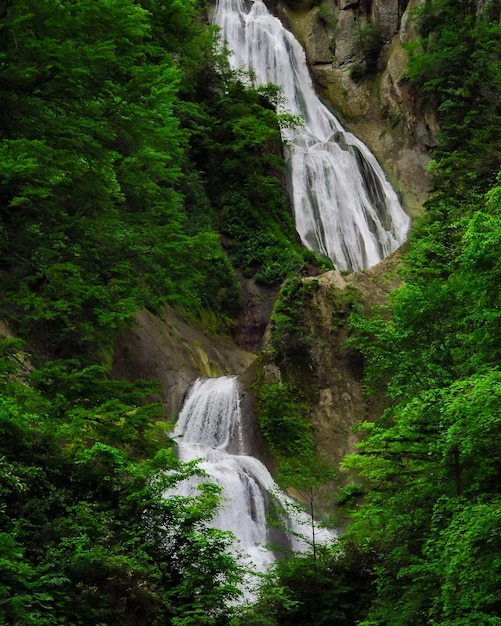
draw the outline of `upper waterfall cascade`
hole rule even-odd
[[[282,129],[288,167],[288,179],[297,231],[304,245],[330,258],[338,270],[360,270],[373,266],[405,242],[410,220],[403,210],[397,196],[374,156],[362,142],[344,129],[335,117],[316,95],[308,69],[303,49],[291,33],[285,29],[279,19],[270,14],[263,0],[217,0],[213,21],[221,28],[222,36],[231,51],[230,62],[234,68],[251,68],[256,85],[274,83],[283,89],[283,111],[303,118],[304,124],[293,129],[287,128]]]
[[[236,377],[224,376],[211,379],[198,379],[191,388],[174,429],[170,435],[178,444],[178,456],[181,461],[200,459],[200,467],[207,472],[209,481],[221,486],[223,502],[213,521],[215,527],[232,532],[237,539],[239,556],[253,571],[264,572],[275,557],[268,544],[273,543],[267,521],[270,497],[274,498],[275,504],[284,511],[284,517],[293,500],[280,491],[266,467],[257,459],[245,454],[243,439],[243,425],[238,381]],[[289,547],[299,551],[307,548],[312,534],[312,520],[304,513],[298,512],[286,519],[290,531],[283,536]],[[181,483],[177,488],[177,493],[190,496],[202,479],[195,477]],[[321,542],[334,538],[333,532],[315,527],[315,540]]]

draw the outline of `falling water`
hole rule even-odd
[[[375,158],[363,143],[342,128],[339,122],[317,97],[309,74],[303,49],[290,32],[283,27],[279,19],[271,15],[262,0],[217,0],[214,22],[221,27],[222,35],[232,52],[231,63],[236,68],[252,68],[258,84],[274,83],[282,88],[284,99],[283,110],[302,118],[305,125],[292,129],[284,128],[282,134],[285,141],[289,181],[297,231],[306,246],[330,258],[339,270],[359,270],[372,266],[387,256],[404,242],[410,221]]]
[[[246,454],[238,381],[236,377],[220,377],[212,379],[198,379],[190,391],[171,436],[178,444],[178,457],[183,461],[201,459],[200,466],[209,476],[208,480],[221,488],[223,501],[212,523],[215,527],[232,532],[237,542],[237,550],[243,563],[255,572],[264,572],[275,559],[275,555],[269,544],[273,542],[272,533],[267,522],[270,499],[286,514],[293,501],[278,488],[266,467],[258,460]],[[294,550],[303,551],[308,547],[312,531],[310,518],[304,513],[298,513],[288,518],[289,533],[282,533],[282,541]],[[177,486],[184,495],[191,495],[201,479],[195,477]],[[324,542],[335,537],[330,531],[315,528],[316,541]]]

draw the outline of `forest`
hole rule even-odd
[[[388,307],[371,315],[355,307],[350,317],[350,346],[363,360],[365,392],[384,399],[384,412],[374,421],[361,423],[362,443],[341,465],[352,481],[340,503],[351,523],[334,545],[280,560],[263,580],[255,603],[245,607],[238,602],[242,571],[229,550],[230,537],[209,524],[221,498],[216,487],[207,483],[195,498],[162,496],[182,478],[202,472],[196,463],[179,463],[167,435],[168,427],[155,382],[116,380],[110,366],[117,334],[132,325],[139,310],[157,311],[166,301],[188,321],[207,332],[231,336],[242,305],[238,276],[252,277],[263,286],[283,287],[301,294],[300,276],[333,268],[331,263],[299,245],[285,191],[280,125],[299,122],[274,110],[280,96],[273,84],[251,89],[242,74],[233,70],[202,0],[0,0],[0,319],[9,329],[0,347],[0,624],[23,626],[134,626],[142,624],[184,626],[331,626],[501,625],[501,372],[501,175],[501,32],[498,0],[487,2],[481,11],[470,0],[424,0],[414,15],[420,38],[409,46],[408,78],[419,94],[421,106],[437,110],[441,133],[431,161],[432,189],[422,218],[415,219],[400,269],[404,285],[392,293]],[[262,395],[263,429],[277,455],[294,455],[298,437],[282,438],[273,418],[279,400],[302,427],[300,406],[281,388]],[[307,432],[300,441],[310,459],[312,444]]]

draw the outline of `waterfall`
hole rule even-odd
[[[288,178],[297,232],[305,246],[331,259],[338,270],[359,270],[370,267],[387,256],[404,242],[410,221],[376,159],[364,144],[351,134],[345,131],[336,118],[317,97],[309,74],[303,49],[290,32],[284,28],[279,19],[271,15],[262,0],[217,0],[213,22],[220,27],[222,35],[232,53],[230,61],[235,68],[250,68],[257,84],[274,83],[282,88],[284,99],[282,110],[301,117],[305,124],[299,127],[282,129],[288,169]]]
[[[211,379],[198,379],[189,392],[174,429],[170,435],[177,442],[179,459],[186,462],[201,458],[199,465],[208,475],[207,481],[218,484],[222,491],[222,503],[212,522],[215,527],[232,532],[236,539],[235,551],[244,565],[254,572],[264,572],[275,559],[275,554],[269,544],[277,539],[276,531],[269,528],[267,518],[271,496],[285,516],[293,503],[292,499],[280,491],[266,467],[257,459],[246,454],[243,421],[237,377],[225,376]],[[303,512],[290,516],[287,520],[289,532],[283,530],[282,543],[296,551],[307,550],[312,534],[311,519]],[[195,477],[178,484],[176,493],[192,495],[201,478]],[[333,539],[334,535],[328,530],[315,528],[316,541],[325,542]]]

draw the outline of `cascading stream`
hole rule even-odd
[[[306,246],[330,258],[337,269],[356,271],[370,267],[389,255],[405,241],[410,221],[374,156],[362,142],[344,130],[336,118],[317,97],[308,70],[304,51],[291,33],[285,29],[279,19],[271,15],[262,0],[217,0],[213,21],[221,28],[222,35],[232,53],[230,60],[234,68],[251,68],[255,76],[255,83],[261,85],[272,83],[282,87],[284,99],[282,110],[302,118],[305,124],[300,127],[282,129],[288,167],[288,177],[297,231]]]
[[[293,501],[280,491],[266,468],[260,461],[245,453],[243,416],[240,407],[240,397],[237,377],[221,377],[212,379],[198,379],[190,390],[171,436],[177,442],[179,459],[186,462],[201,458],[200,466],[209,476],[208,481],[217,484],[222,490],[223,502],[212,523],[218,529],[231,531],[237,540],[237,550],[243,563],[255,572],[264,572],[276,557],[268,545],[272,540],[267,521],[270,497],[285,513]],[[290,516],[288,523],[290,533],[284,532],[282,538],[293,550],[304,551],[308,546],[312,531],[310,518],[304,513]],[[192,478],[179,484],[175,492],[182,495],[192,495],[201,478]],[[333,533],[324,529],[315,528],[316,541],[325,542],[334,538]]]

